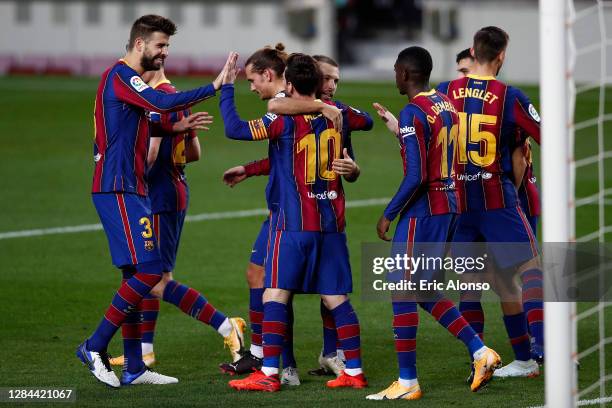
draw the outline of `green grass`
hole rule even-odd
[[[362,324],[363,359],[370,384],[369,390],[327,391],[323,379],[306,376],[307,369],[314,368],[321,345],[319,303],[315,296],[296,297],[295,347],[303,385],[275,395],[232,392],[216,365],[228,358],[219,335],[166,304],[162,304],[155,344],[159,371],[181,378],[177,386],[161,387],[147,386],[112,391],[95,382],[73,355],[75,347],[94,330],[120,279],[110,262],[105,236],[102,231],[0,240],[0,300],[2,315],[0,342],[0,386],[52,386],[77,388],[78,406],[138,407],[179,405],[190,406],[349,406],[371,405],[362,397],[387,385],[397,377],[389,304],[360,301],[360,244],[376,241],[375,224],[383,207],[352,208],[347,212],[348,232],[356,291],[352,298]],[[89,194],[92,173],[93,99],[98,81],[90,79],[0,77],[0,151],[2,155],[0,162],[0,232],[94,223],[98,222]],[[248,316],[248,292],[244,275],[251,247],[262,219],[256,217],[185,224],[175,278],[203,292],[215,306],[230,315]],[[427,315],[422,314],[418,337],[419,379],[426,396],[421,401],[410,404],[416,407],[515,407],[543,404],[543,378],[496,381],[478,394],[470,393],[464,382],[469,370],[466,350]],[[200,134],[203,151],[202,160],[187,169],[191,189],[190,214],[264,207],[264,178],[254,178],[231,190],[220,182],[225,168],[266,156],[266,143],[235,143],[224,138],[216,98],[196,107],[211,112],[217,119],[210,132]],[[357,183],[344,185],[349,200],[392,196],[402,178],[401,162],[396,142],[378,120],[372,133],[354,133],[353,143],[363,174]],[[341,83],[338,98],[357,107],[372,111],[371,102],[378,101],[397,113],[405,103],[391,83]],[[512,357],[497,304],[486,304],[486,340],[509,362]],[[248,91],[245,81],[237,85],[239,112],[246,118],[259,117],[265,109],[263,103]],[[581,350],[598,341],[596,318],[581,322],[579,337]],[[580,372],[581,388],[597,380],[597,353],[583,362]],[[582,232],[590,232],[597,213],[594,206],[582,208],[577,225]],[[579,174],[577,190],[587,196],[596,187],[596,173]],[[588,98],[579,107],[579,117],[586,119],[594,115],[596,99]],[[592,142],[577,145],[577,158],[592,154]],[[197,85],[199,81],[181,79],[175,82],[182,89]],[[116,336],[109,351],[121,355],[120,336]],[[537,88],[525,89],[537,102]],[[608,359],[608,372],[612,372],[612,359]],[[592,139],[593,129],[583,131]],[[607,347],[608,356],[612,354],[612,344]]]

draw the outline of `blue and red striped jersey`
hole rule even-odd
[[[512,152],[517,147],[516,136],[517,129],[521,129],[539,143],[540,133],[539,115],[525,94],[517,88],[509,86],[492,77],[469,76],[440,84],[437,89],[446,94],[450,99],[459,113],[459,122],[456,181],[460,192],[462,211],[479,211],[514,207],[518,205],[518,194],[513,183],[512,162]]]
[[[186,142],[196,136],[194,130],[178,134],[171,132],[172,124],[190,115],[190,110],[188,110],[167,113],[149,112],[149,118],[152,124],[151,129],[151,137],[161,137],[158,155],[155,161],[147,173],[147,179],[152,212],[156,213],[168,211],[183,211],[187,209],[189,191],[184,171],[186,163]],[[154,86],[154,89],[169,94],[177,93],[176,88],[167,80]]]
[[[274,184],[277,186],[279,195],[277,230],[301,231],[343,232],[345,226],[344,209],[344,194],[340,177],[330,169],[333,159],[340,157],[343,145],[342,136],[333,128],[333,124],[321,115],[276,116],[267,127],[262,123],[255,127],[260,131],[255,133],[250,122],[241,121],[234,104],[234,85],[223,85],[221,90],[220,105],[227,137],[242,140],[259,140],[270,139],[269,155],[271,174],[275,174]]]
[[[135,71],[120,59],[118,62],[103,73],[97,92],[94,111],[95,130],[94,149],[95,170],[93,180],[92,193],[109,192],[121,192],[147,195],[147,185],[144,178],[149,132],[149,124],[145,111],[154,111],[162,113],[183,110],[216,94],[212,84],[188,91],[172,94],[166,94],[150,88]]]
[[[372,129],[373,125],[373,121],[371,117],[367,112],[358,110],[339,101],[333,101],[333,104],[337,107],[342,110],[343,118],[343,132],[344,146],[348,151],[350,157],[355,160],[354,150],[353,150],[350,136],[352,131],[368,131]],[[270,165],[268,157],[260,160],[249,163],[245,166],[246,172],[249,177],[253,176],[268,175],[270,171]]]
[[[354,160],[356,159],[352,145],[351,134],[352,131],[368,131],[372,129],[373,125],[373,121],[371,117],[367,112],[359,110],[351,106],[345,104],[337,100],[332,103],[343,112],[343,126],[342,135],[343,133],[344,146],[348,151],[350,157]]]
[[[453,213],[458,212],[459,199],[453,178],[454,170],[454,137],[458,128],[458,118],[455,108],[446,96],[432,89],[431,91],[417,94],[401,112],[399,119],[399,142],[404,170],[404,178],[398,190],[384,211],[386,219],[393,220],[398,214],[416,217]]]

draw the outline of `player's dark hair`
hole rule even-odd
[[[285,78],[287,82],[292,84],[300,95],[311,95],[316,93],[320,86],[321,78],[321,74],[318,68],[316,60],[312,57],[308,55],[300,53],[293,53],[288,57],[285,73]]]
[[[333,59],[330,57],[323,55],[313,55],[312,57],[318,62],[325,63],[335,67],[339,68],[339,66],[337,62]]]
[[[477,61],[484,64],[491,62],[497,58],[501,52],[505,50],[508,44],[509,38],[508,34],[501,28],[493,26],[489,26],[480,29],[474,36],[474,41],[473,45],[474,51],[474,56]]]
[[[244,66],[252,65],[251,70],[260,74],[266,69],[272,69],[281,78],[286,67],[287,55],[285,51],[285,47],[282,43],[278,43],[275,47],[267,46],[257,51],[248,58]]]
[[[158,15],[144,15],[137,19],[133,24],[130,32],[130,36],[128,44],[128,50],[133,49],[137,38],[142,38],[146,40],[155,32],[161,32],[169,36],[171,36],[175,34],[177,30],[176,24],[169,19]]]
[[[424,48],[417,46],[412,46],[401,51],[398,56],[396,62],[396,66],[403,69],[409,73],[412,81],[419,84],[427,84],[429,81],[430,75],[433,68],[433,62],[430,53]]]
[[[456,61],[457,65],[461,60],[468,58],[473,61],[474,59],[472,55],[471,56],[470,48],[467,48],[463,50],[456,55]]]

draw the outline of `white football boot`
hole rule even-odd
[[[511,377],[537,377],[539,374],[539,365],[535,360],[531,359],[527,361],[515,360],[499,369],[495,370],[493,374],[494,377],[504,378]]]
[[[87,350],[85,341],[77,348],[76,353],[77,357],[81,360],[84,365],[86,365],[94,377],[99,381],[111,387],[116,388],[120,387],[120,384],[119,380],[111,368],[108,355],[105,351],[101,352],[98,352]]]
[[[338,377],[341,373],[341,372],[345,370],[345,363],[337,354],[332,357],[326,357],[320,354],[318,361],[321,367],[327,370],[333,372]]]
[[[282,370],[281,379],[281,384],[285,385],[294,386],[298,386],[301,384],[298,373],[297,368],[293,367],[287,367]]]
[[[152,370],[145,366],[145,367],[140,373],[132,374],[124,370],[122,376],[121,381],[121,385],[130,385],[151,384],[162,385],[178,383],[178,379],[170,376],[163,375]]]

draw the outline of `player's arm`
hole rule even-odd
[[[118,70],[112,79],[112,84],[116,97],[121,101],[128,104],[140,107],[147,110],[163,113],[185,109],[215,95],[215,89],[213,84],[187,91],[169,94],[155,90],[143,82],[141,78],[130,69],[126,67]]]
[[[158,156],[160,146],[162,139],[161,137],[156,137],[152,135],[149,140],[149,147],[147,155],[147,168],[151,168],[155,162]]]
[[[201,156],[201,146],[199,140],[195,132],[185,139],[185,150],[186,162],[189,163],[194,162],[200,160]]]
[[[525,154],[522,147],[518,146],[513,150],[512,157],[512,167],[514,179],[514,184],[517,189],[518,190],[522,184],[527,166],[527,162]]]
[[[272,139],[281,133],[283,125],[283,118],[272,115],[267,115],[258,119],[247,121],[241,120],[234,103],[234,88],[233,84],[225,84],[221,86],[220,104],[220,108],[225,128],[226,137],[237,140],[256,141],[268,139]]]
[[[540,117],[537,111],[529,99],[523,92],[516,88],[510,88],[514,91],[515,97],[511,106],[512,112],[516,125],[520,127],[524,131],[533,138],[536,143],[540,144]]]
[[[215,95],[216,90],[221,86],[221,79],[225,74],[229,65],[237,59],[237,54],[231,52],[222,71],[212,84],[182,92],[169,94],[155,90],[146,84],[139,75],[135,75],[134,71],[126,66],[119,68],[111,80],[116,97],[122,102],[137,106],[150,111],[154,111],[163,113],[172,111],[176,111],[185,109]]]
[[[429,127],[427,123],[423,123],[415,114],[414,108],[409,106],[400,113],[400,120],[399,124],[400,128],[405,130],[400,132],[400,136],[405,147],[405,153],[404,157],[406,169],[406,174],[403,179],[398,190],[386,208],[377,225],[377,231],[380,238],[386,240],[390,240],[386,235],[391,222],[400,214],[403,209],[410,205],[416,196],[419,189],[426,179],[426,148],[425,144],[426,132],[429,132]]]
[[[270,171],[270,165],[269,158],[264,158],[247,164],[230,168],[224,172],[223,179],[224,183],[231,187],[232,187],[250,177],[264,175],[269,175]]]
[[[376,112],[380,118],[385,124],[389,131],[397,137],[399,133],[399,123],[396,117],[384,106],[376,102],[372,104],[376,111]]]
[[[345,117],[346,125],[350,131],[370,131],[373,127],[373,120],[369,113],[364,111],[359,110],[349,105],[345,105],[338,101],[339,107],[343,110]]]
[[[342,111],[335,106],[328,104],[319,100],[305,101],[307,100],[298,100],[290,98],[274,98],[268,101],[268,111],[278,115],[295,115],[314,112],[319,112],[332,121],[336,130],[341,130],[343,118],[342,115]]]

